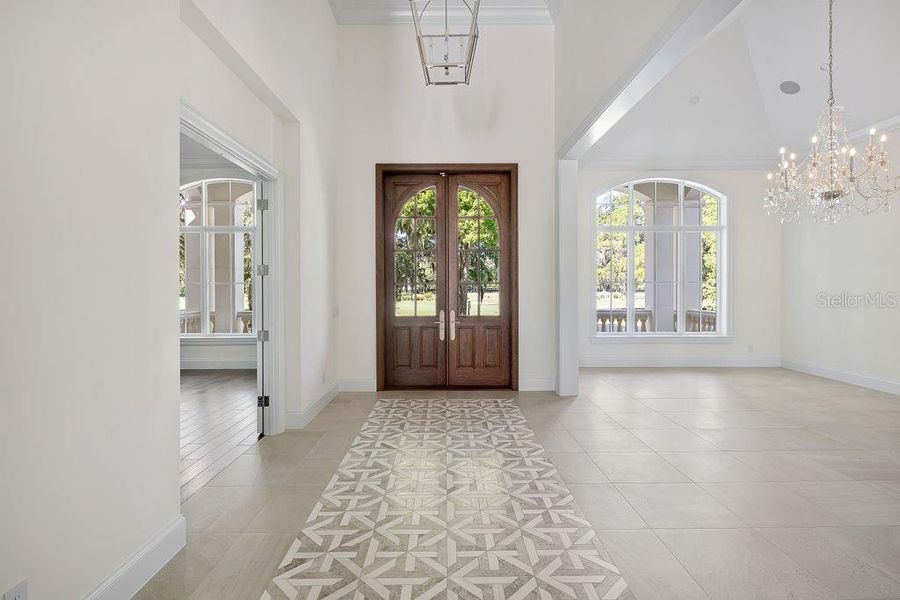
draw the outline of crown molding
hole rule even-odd
[[[412,25],[412,17],[408,3],[391,2],[369,7],[347,6],[343,0],[329,0],[337,25]],[[517,4],[505,4],[501,6],[486,6],[482,4],[479,10],[478,21],[480,25],[552,25],[555,14],[545,5],[537,6],[533,3],[522,2]],[[449,9],[449,19],[451,23],[467,22],[467,13],[458,9]],[[558,13],[559,3],[555,1],[552,9]]]

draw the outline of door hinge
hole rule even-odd
[[[267,264],[261,264],[257,265],[257,275],[262,276],[268,276],[269,274],[269,265]]]
[[[257,331],[257,335],[258,341],[262,342],[266,342],[269,341],[269,331],[267,330],[262,329]]]
[[[257,206],[260,211],[265,211],[269,210],[269,199],[265,198],[259,198],[257,201]]]
[[[268,394],[263,396],[258,396],[258,402],[257,406],[260,407],[269,407],[269,398]]]

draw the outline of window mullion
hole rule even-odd
[[[677,335],[684,335],[686,326],[686,313],[684,299],[685,289],[685,285],[684,281],[686,269],[686,263],[684,245],[684,181],[680,181],[678,195],[679,228],[676,234],[676,251],[677,255],[676,266],[676,304],[677,308],[676,319],[676,323]]]
[[[629,191],[626,239],[626,333],[630,335],[635,333],[634,315],[634,289],[635,285],[634,278],[635,271],[634,264],[634,232],[633,209],[633,200],[634,196],[633,185],[628,186]]]
[[[201,202],[201,318],[201,334],[210,335],[210,313],[209,290],[210,284],[209,261],[209,234],[207,226],[208,222],[208,198],[207,185],[205,181],[202,187]]]

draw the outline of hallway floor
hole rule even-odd
[[[811,598],[900,598],[900,397],[777,369],[583,369],[581,397],[564,399],[541,393],[416,392],[339,394],[303,431],[291,431],[255,444],[181,505],[188,524],[188,545],[140,592],[139,598],[607,598]]]
[[[181,374],[181,420],[180,477],[182,502],[210,481],[257,441],[257,411],[256,370],[183,370]]]

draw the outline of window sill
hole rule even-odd
[[[637,343],[641,344],[646,343],[654,344],[665,343],[680,343],[685,342],[693,344],[700,343],[733,343],[734,339],[734,335],[660,335],[646,334],[642,335],[626,334],[613,334],[602,336],[589,336],[589,343],[600,345],[607,343]]]
[[[249,345],[257,343],[257,337],[253,334],[235,334],[201,335],[196,334],[192,335],[184,335],[180,337],[181,345]]]

